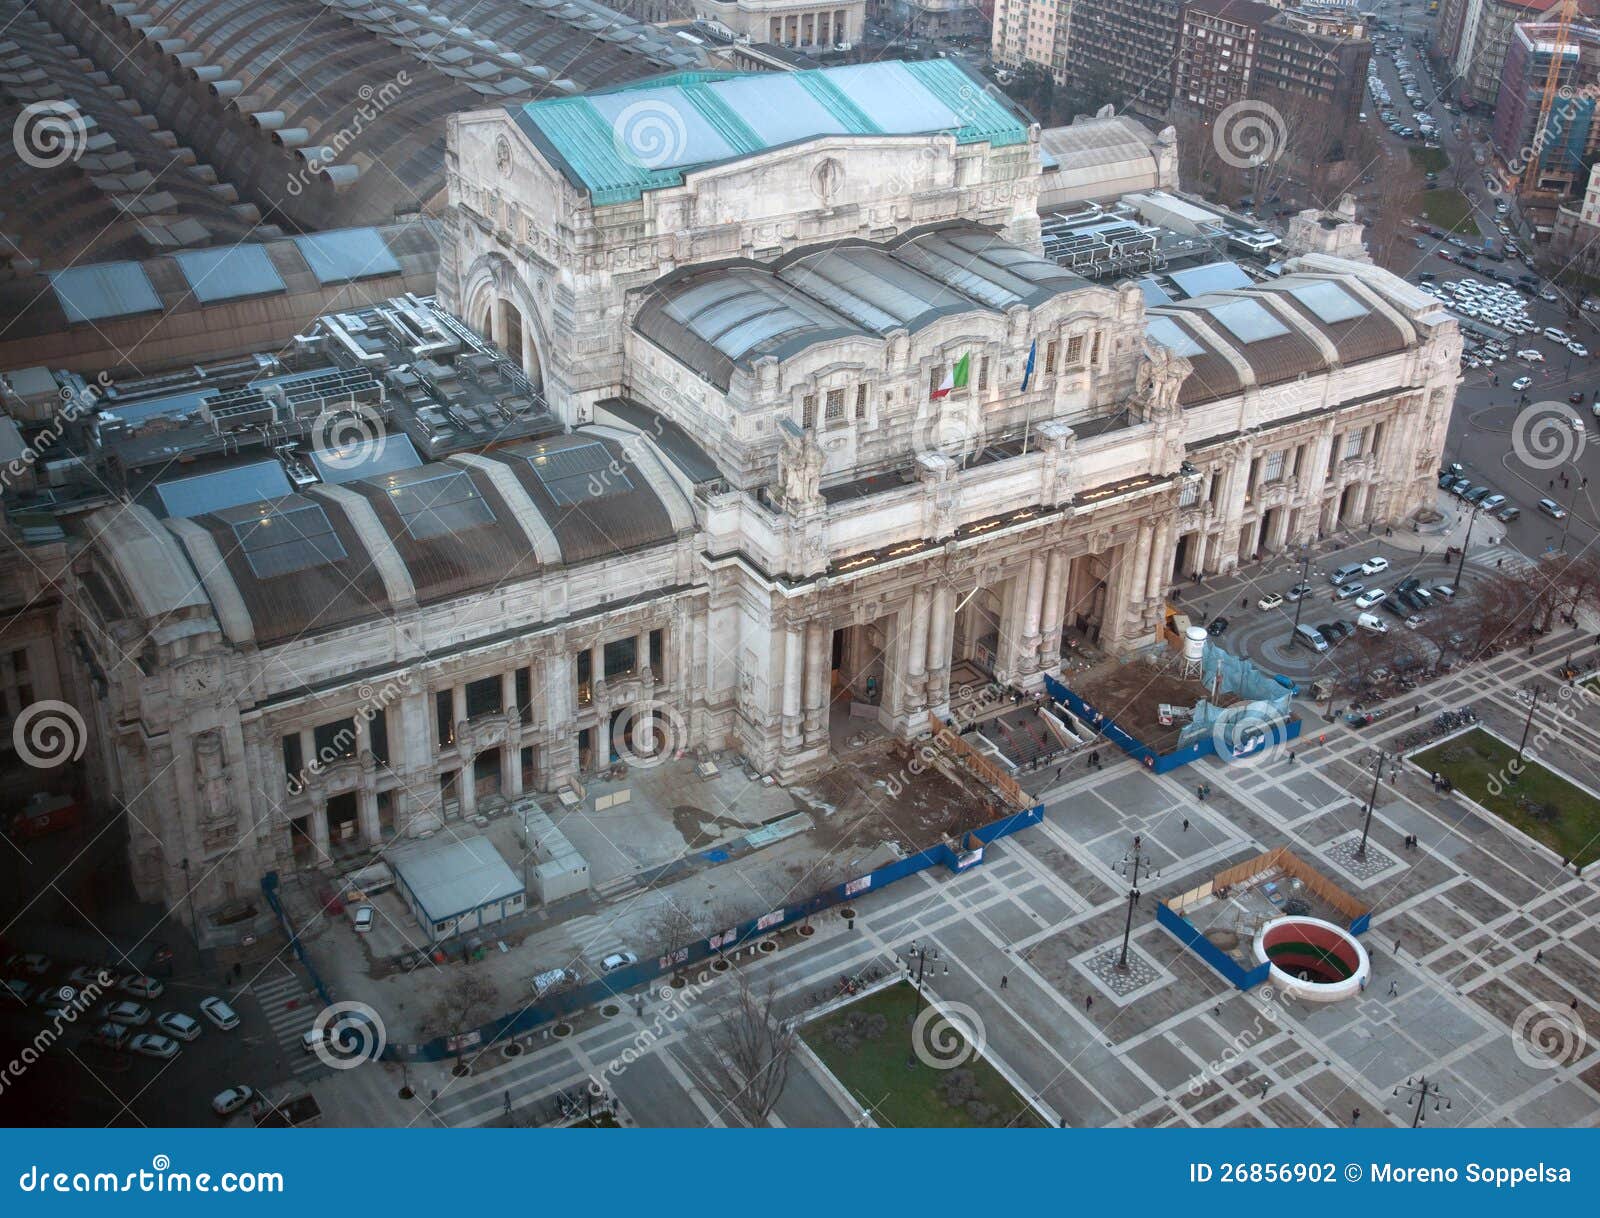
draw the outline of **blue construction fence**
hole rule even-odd
[[[1168,753],[1160,753],[1155,748],[1136,738],[1061,682],[1048,674],[1044,674],[1045,687],[1051,699],[1066,709],[1087,727],[1103,736],[1155,773],[1165,773],[1217,752],[1213,736],[1208,733],[1191,742]],[[1273,737],[1286,741],[1295,740],[1301,733],[1303,725],[1300,719],[1292,718],[1273,728]],[[1292,692],[1296,687],[1285,678],[1278,677]]]
[[[1266,980],[1270,971],[1270,963],[1264,962],[1247,971],[1228,954],[1209,941],[1193,923],[1174,911],[1164,901],[1157,904],[1157,919],[1186,947],[1200,957],[1238,989],[1246,991]]]
[[[318,995],[325,1005],[333,1002],[331,995],[303,945],[284,908],[279,891],[280,883],[278,875],[274,870],[263,877],[261,884],[266,899],[280,924],[297,959],[305,969]]]
[[[553,1024],[570,1015],[697,964],[747,948],[778,931],[930,868],[942,865],[959,874],[981,864],[988,844],[1041,822],[1045,811],[1040,803],[966,833],[956,847],[943,842],[894,861],[860,877],[826,889],[803,902],[772,911],[654,959],[643,960],[610,973],[600,979],[549,994],[511,1016],[500,1017],[458,1038],[440,1037],[423,1043],[387,1045],[383,1059],[440,1060],[480,1045],[508,1041]]]

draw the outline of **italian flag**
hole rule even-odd
[[[947,396],[954,389],[967,387],[970,368],[970,354],[963,354],[946,372],[940,384],[930,395],[932,400],[938,400]]]

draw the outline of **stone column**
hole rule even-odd
[[[318,867],[330,866],[330,837],[326,801],[325,797],[319,795],[315,798],[311,817],[311,833],[314,849],[314,865]]]
[[[920,710],[926,705],[927,664],[930,631],[929,627],[930,593],[926,586],[918,586],[913,593],[910,612],[911,616],[909,633],[906,643],[906,708],[914,712]]]
[[[784,642],[782,700],[782,723],[783,747],[785,751],[796,751],[802,746],[803,679],[805,660],[804,636],[801,623],[790,622],[781,636]]]
[[[828,644],[831,634],[825,622],[814,618],[806,623],[804,679],[805,689],[805,744],[810,745],[826,739],[828,731],[828,679],[829,669]]]
[[[932,591],[928,627],[927,686],[926,704],[930,714],[949,715],[949,676],[955,600],[954,591],[942,577],[937,577]]]
[[[381,844],[382,837],[378,811],[377,792],[370,784],[371,775],[364,775],[362,786],[357,790],[358,826],[362,844],[366,846],[376,846]]]
[[[1046,562],[1046,571],[1040,631],[1041,635],[1040,666],[1045,669],[1052,669],[1058,666],[1060,659],[1060,646],[1064,605],[1064,574],[1065,560],[1059,547],[1049,551]]]
[[[1168,581],[1166,577],[1170,568],[1172,536],[1174,529],[1174,522],[1169,518],[1161,521],[1154,529],[1145,593],[1146,600],[1159,603]]]
[[[1043,555],[1035,554],[1030,560],[1028,569],[1021,644],[1021,667],[1025,673],[1037,672],[1046,577],[1046,562]]]
[[[572,654],[560,649],[555,653],[534,660],[533,716],[535,723],[542,723],[546,741],[541,750],[542,781],[546,789],[553,789],[578,773],[578,757],[576,735],[576,663]]]

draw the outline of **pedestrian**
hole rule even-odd
[[[1368,978],[1364,976],[1359,980],[1359,988],[1363,993],[1368,983]]]
[[[1000,988],[1003,990],[1007,989],[1008,985],[1008,976],[1003,974],[1001,979]]]
[[[1241,599],[1241,605],[1240,607],[1242,611],[1248,607],[1248,597],[1246,597]]]
[[[1086,1005],[1085,1007],[1086,1011],[1091,1010],[1093,1005],[1093,995],[1086,995]]]
[[[1356,1125],[1359,1121],[1361,1115],[1361,1111],[1359,1107],[1355,1107],[1352,1111],[1351,1121],[1352,1125]]]
[[[1391,980],[1389,989],[1388,996],[1397,996],[1398,993],[1396,981]]]
[[[1578,999],[1574,996],[1569,1005],[1571,1010],[1576,1011],[1578,1010]]]
[[[1288,761],[1291,763],[1295,762],[1296,758],[1296,754],[1294,750],[1290,750],[1288,757]]]
[[[1503,559],[1497,557],[1496,564],[1497,569],[1500,569],[1503,565]]]
[[[1394,948],[1394,954],[1399,955],[1401,951],[1401,939],[1397,937]]]
[[[512,1109],[510,1090],[506,1090],[504,1093],[504,1108],[506,1113],[509,1114]]]
[[[1543,957],[1542,949],[1536,950],[1536,955],[1534,961],[1536,965],[1542,963],[1542,955]]]
[[[1269,1080],[1263,1079],[1262,1082],[1261,1094],[1263,1098],[1267,1095],[1270,1088],[1270,1084]]]
[[[1190,826],[1190,822],[1186,817],[1182,822],[1182,827],[1183,831],[1187,832]]]
[[[1415,719],[1420,713],[1421,708],[1419,703],[1413,707],[1413,718]]]

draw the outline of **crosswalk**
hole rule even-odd
[[[1474,565],[1515,573],[1532,570],[1535,564],[1519,550],[1505,545],[1493,545],[1485,547],[1474,546],[1469,553],[1469,560]]]
[[[321,1072],[324,1068],[317,1055],[303,1051],[302,1036],[313,1026],[320,1004],[292,972],[256,980],[249,987],[260,1005],[270,1028],[284,1050],[294,1075],[303,1076]]]

